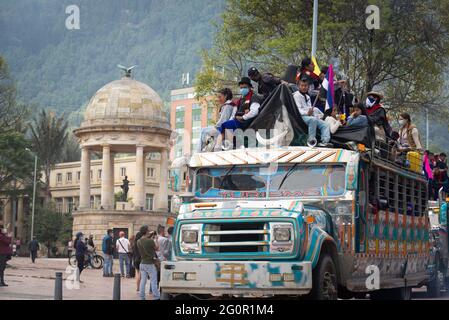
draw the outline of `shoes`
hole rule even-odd
[[[0,287],[6,287],[9,286],[5,283],[0,283]]]
[[[131,276],[130,275],[126,275],[126,278],[131,278]]]
[[[318,143],[318,145],[316,146],[323,147],[330,147],[334,146],[330,143]]]

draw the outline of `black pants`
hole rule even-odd
[[[0,283],[4,283],[4,271],[6,267],[6,261],[7,263],[6,255],[0,255]]]
[[[84,266],[85,259],[84,255],[82,256],[76,256],[77,264],[79,271],[79,273],[80,275],[84,268]]]
[[[37,252],[36,250],[32,250],[31,253],[31,257],[32,263],[34,263],[37,256]]]

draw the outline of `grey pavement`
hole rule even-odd
[[[81,281],[78,290],[74,284],[74,281],[70,281],[70,269],[67,270],[68,264],[68,259],[58,259],[38,258],[34,265],[29,258],[18,257],[14,257],[8,262],[8,266],[5,272],[5,282],[10,286],[6,287],[0,287],[0,300],[54,300],[55,272],[63,272],[63,300],[112,300],[114,277],[106,278],[102,277],[102,270],[86,269],[81,273]],[[134,278],[129,279],[121,278],[121,300],[139,300],[136,282]],[[114,273],[119,273],[119,269],[118,260],[114,260]],[[151,300],[151,295],[147,294],[147,299]],[[147,284],[147,291],[149,286],[149,281]]]

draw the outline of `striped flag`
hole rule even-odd
[[[323,89],[326,90],[326,99],[325,110],[331,109],[333,108],[334,100],[334,80],[333,82],[334,77],[333,68],[332,64],[329,66],[322,84]]]

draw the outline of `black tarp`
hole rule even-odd
[[[271,129],[274,127],[276,120],[282,121],[282,106],[285,105],[295,138],[290,145],[304,145],[306,140],[308,129],[300,114],[293,97],[292,92],[288,85],[281,84],[267,97],[260,107],[258,116],[252,122],[249,127],[255,130],[264,129]],[[331,143],[337,146],[343,145],[349,141],[353,141],[357,143],[362,143],[367,146],[371,146],[374,140],[374,130],[371,126],[367,127],[340,127],[335,134],[331,135]],[[319,138],[319,129],[317,133],[317,138]]]

